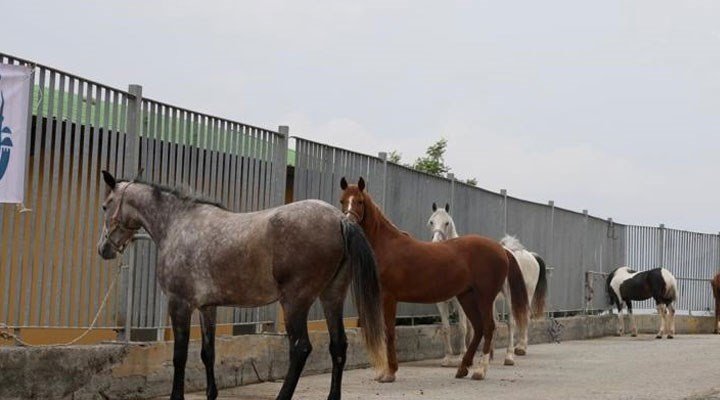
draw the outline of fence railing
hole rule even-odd
[[[678,298],[674,305],[677,311],[683,313],[696,314],[707,314],[714,310],[714,301],[711,290],[710,282],[710,278],[675,276],[678,287]],[[585,277],[585,296],[586,304],[585,311],[589,313],[600,312],[611,310],[616,311],[614,304],[610,304],[606,286],[606,280],[609,272],[587,271]],[[653,299],[649,299],[644,301],[633,302],[633,309],[643,312],[652,311],[656,309],[656,305]]]
[[[101,205],[105,190],[99,172],[104,169],[120,177],[134,177],[142,166],[144,179],[154,183],[177,186],[220,202],[233,211],[255,211],[284,203],[288,140],[287,128],[282,127],[276,132],[143,98],[142,87],[131,84],[127,91],[114,88],[49,67],[0,53],[0,63],[28,65],[34,69],[34,89],[32,93],[32,125],[29,133],[25,209],[21,211],[13,205],[0,204],[0,321],[10,327],[86,328],[116,273],[114,263],[105,262],[97,254],[95,247],[102,225]],[[97,323],[96,328],[121,329],[128,322],[133,328],[162,329],[166,324],[166,301],[155,281],[156,249],[151,241],[139,241],[133,248],[123,271],[122,282],[130,282],[131,291],[115,289]],[[219,311],[218,324],[255,324],[275,319],[275,306],[267,306],[258,309],[240,310],[229,308]],[[125,313],[128,304],[132,306],[127,317]]]
[[[294,201],[316,197],[336,205],[340,195],[339,181],[343,176],[355,183],[361,175],[366,179],[368,191],[397,226],[420,239],[430,239],[426,221],[432,213],[431,206],[433,202],[440,204],[449,203],[459,234],[476,233],[499,239],[505,234],[517,236],[529,250],[538,252],[553,269],[553,279],[550,286],[548,303],[554,312],[582,311],[585,307],[583,285],[586,268],[607,271],[625,262],[625,226],[591,216],[587,212],[579,213],[556,207],[553,202],[546,204],[535,203],[508,196],[506,191],[496,193],[459,182],[451,175],[447,178],[426,174],[409,168],[388,162],[382,152],[377,158],[295,137],[296,157],[294,189]],[[435,305],[400,303],[397,317],[437,316]]]
[[[106,169],[118,176],[133,177],[142,166],[146,181],[180,187],[217,201],[237,212],[254,211],[285,203],[286,177],[293,176],[293,200],[316,198],[337,205],[340,177],[355,181],[363,175],[369,191],[394,223],[419,239],[430,239],[426,224],[433,202],[450,205],[459,233],[476,233],[499,239],[505,234],[514,235],[545,259],[552,272],[547,303],[550,312],[578,312],[604,309],[606,305],[602,276],[620,264],[643,269],[663,265],[679,277],[680,309],[703,311],[709,307],[710,292],[705,283],[720,267],[720,237],[659,227],[628,226],[558,207],[551,201],[544,205],[512,197],[505,191],[497,193],[446,178],[429,175],[388,161],[384,152],[375,157],[295,137],[296,160],[292,176],[288,174],[288,127],[274,131],[167,104],[144,97],[141,86],[131,84],[127,90],[118,89],[56,69],[0,53],[0,62],[34,67],[33,113],[28,152],[25,209],[4,203],[0,207],[0,321],[10,327],[87,328],[116,273],[116,264],[102,261],[94,249],[102,226],[101,203],[105,194],[99,171]],[[155,281],[156,248],[150,241],[140,240],[133,246],[122,270],[121,284],[116,285],[96,327],[108,329],[157,331],[159,339],[167,324],[166,300]],[[251,309],[224,308],[219,314],[218,323],[257,326],[277,320],[275,305]],[[400,304],[397,317],[436,316],[437,312],[433,304]],[[345,315],[351,317],[358,315],[350,300],[346,302]],[[310,319],[324,319],[317,304],[311,311]]]

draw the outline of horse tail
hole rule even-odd
[[[674,276],[666,269],[662,268],[661,273],[663,277],[666,284],[665,297],[668,301],[673,302],[677,300],[677,282]]]
[[[386,365],[385,336],[380,284],[374,253],[360,226],[343,217],[342,228],[346,249],[347,258],[351,265],[352,283],[351,288],[358,313],[360,325],[363,329],[365,343],[370,355],[370,360],[375,367],[381,367]]]
[[[512,252],[506,249],[506,251],[509,262],[508,278],[507,278],[510,290],[511,298],[511,304],[513,316],[520,330],[524,329],[528,323],[529,309],[530,309],[527,291],[523,276],[516,258],[515,257]]]
[[[542,316],[544,314],[547,292],[547,284],[546,263],[539,255],[532,253],[539,266],[539,270],[538,281],[536,285],[534,295],[532,301],[532,312],[535,318]]]

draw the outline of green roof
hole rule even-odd
[[[125,110],[122,104],[117,105],[109,101],[97,101],[93,100],[88,104],[87,97],[56,90],[51,91],[47,86],[40,94],[40,88],[37,84],[34,89],[32,110],[34,115],[50,116],[84,125],[97,126],[101,128],[114,130],[123,129]],[[208,141],[207,131],[210,127],[196,123],[191,127],[186,126],[188,122],[180,118],[172,118],[153,113],[145,112],[143,118],[143,127],[142,132],[147,132],[151,123],[160,131],[154,136],[176,143],[193,145],[218,151],[227,151],[229,130],[215,130],[215,143]],[[258,139],[243,134],[242,143],[238,144],[241,154],[248,154],[257,144]],[[288,165],[295,165],[296,154],[294,150],[288,149]],[[199,143],[198,128],[202,128],[204,143]],[[53,100],[53,109],[49,110],[51,96]]]

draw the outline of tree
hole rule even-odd
[[[450,167],[444,163],[444,156],[447,146],[447,139],[442,138],[427,148],[425,157],[418,157],[413,165],[414,169],[434,175],[443,176],[450,171]]]
[[[397,164],[401,164],[401,153],[400,153],[396,150],[392,150],[388,155],[387,161]]]
[[[468,178],[470,179],[466,179],[465,182],[466,184],[474,186],[477,186],[478,182],[476,178]]]

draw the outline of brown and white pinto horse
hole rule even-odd
[[[520,275],[520,270],[514,257],[495,240],[475,235],[470,235],[435,243],[419,241],[397,228],[386,218],[365,190],[365,182],[361,177],[356,185],[349,185],[343,177],[341,183],[342,194],[341,199],[342,211],[360,224],[374,251],[379,269],[386,331],[388,366],[375,378],[381,382],[393,382],[398,368],[395,346],[395,316],[398,302],[435,303],[457,297],[474,330],[472,339],[456,373],[457,378],[467,377],[481,339],[485,337],[482,362],[473,372],[472,378],[477,380],[486,378],[495,326],[493,315],[493,304],[509,273]],[[529,312],[527,293],[522,279],[514,279],[517,284],[510,288],[513,299],[514,315],[523,315]],[[519,324],[527,319],[519,317]]]
[[[711,282],[712,289],[715,302],[715,333],[720,335],[720,273],[717,273]]]

